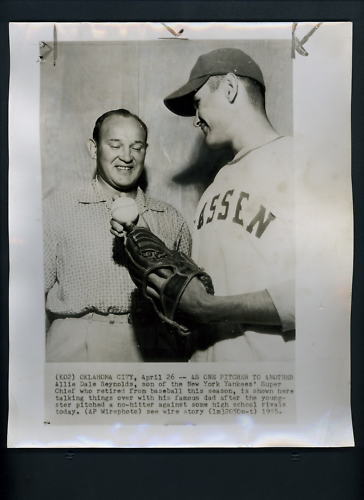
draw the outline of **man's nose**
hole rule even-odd
[[[132,158],[131,153],[129,148],[122,148],[118,155],[120,159],[126,163],[130,163],[132,160]]]
[[[193,126],[198,127],[200,126],[201,122],[198,111],[197,109],[196,112],[193,122]]]

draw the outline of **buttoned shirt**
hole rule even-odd
[[[115,263],[113,256],[113,242],[115,237],[110,233],[111,207],[113,200],[102,188],[96,179],[91,182],[71,192],[59,192],[44,202],[44,250],[45,272],[46,309],[56,317],[75,317],[91,312],[120,314],[129,312],[131,304],[131,294],[136,289],[125,266]],[[138,225],[147,227],[162,240],[171,249],[176,249],[190,255],[191,241],[188,227],[181,215],[171,205],[151,198],[138,188],[135,200],[140,214]]]

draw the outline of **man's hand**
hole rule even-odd
[[[114,219],[112,219],[110,220],[110,224],[111,226],[110,231],[114,236],[119,237],[125,237],[125,231],[124,226]]]
[[[122,224],[114,219],[111,219],[110,223],[111,225],[110,231],[114,236],[124,238],[130,230],[134,227],[132,223],[130,224],[124,223]]]
[[[189,283],[183,293],[179,301],[178,310],[198,322],[204,322],[209,307],[213,299],[212,295],[207,293],[205,288],[199,279],[195,277]],[[148,285],[146,288],[147,295],[153,299],[160,299],[162,289],[165,284],[172,275],[172,271],[168,269],[159,269],[157,272],[149,274],[148,279]]]

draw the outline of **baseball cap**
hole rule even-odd
[[[220,48],[207,53],[200,56],[191,71],[188,82],[164,99],[164,103],[169,110],[178,115],[185,116],[195,116],[195,110],[193,104],[193,95],[206,83],[210,76],[226,74],[230,72],[243,77],[249,77],[256,80],[264,86],[264,81],[262,72],[256,62],[247,54],[240,49],[232,48]]]

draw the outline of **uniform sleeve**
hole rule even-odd
[[[293,279],[288,281],[282,282],[276,285],[272,286],[267,290],[272,300],[280,318],[282,327],[282,332],[290,331],[295,329],[295,284]]]
[[[176,250],[180,251],[189,256],[191,255],[191,251],[192,243],[191,235],[188,227],[185,221],[183,221],[176,241]]]
[[[44,203],[43,220],[43,244],[44,252],[43,256],[44,260],[45,294],[47,294],[54,284],[56,280],[56,256],[57,240],[55,228],[56,226],[56,222],[52,216],[53,208],[51,203]]]

